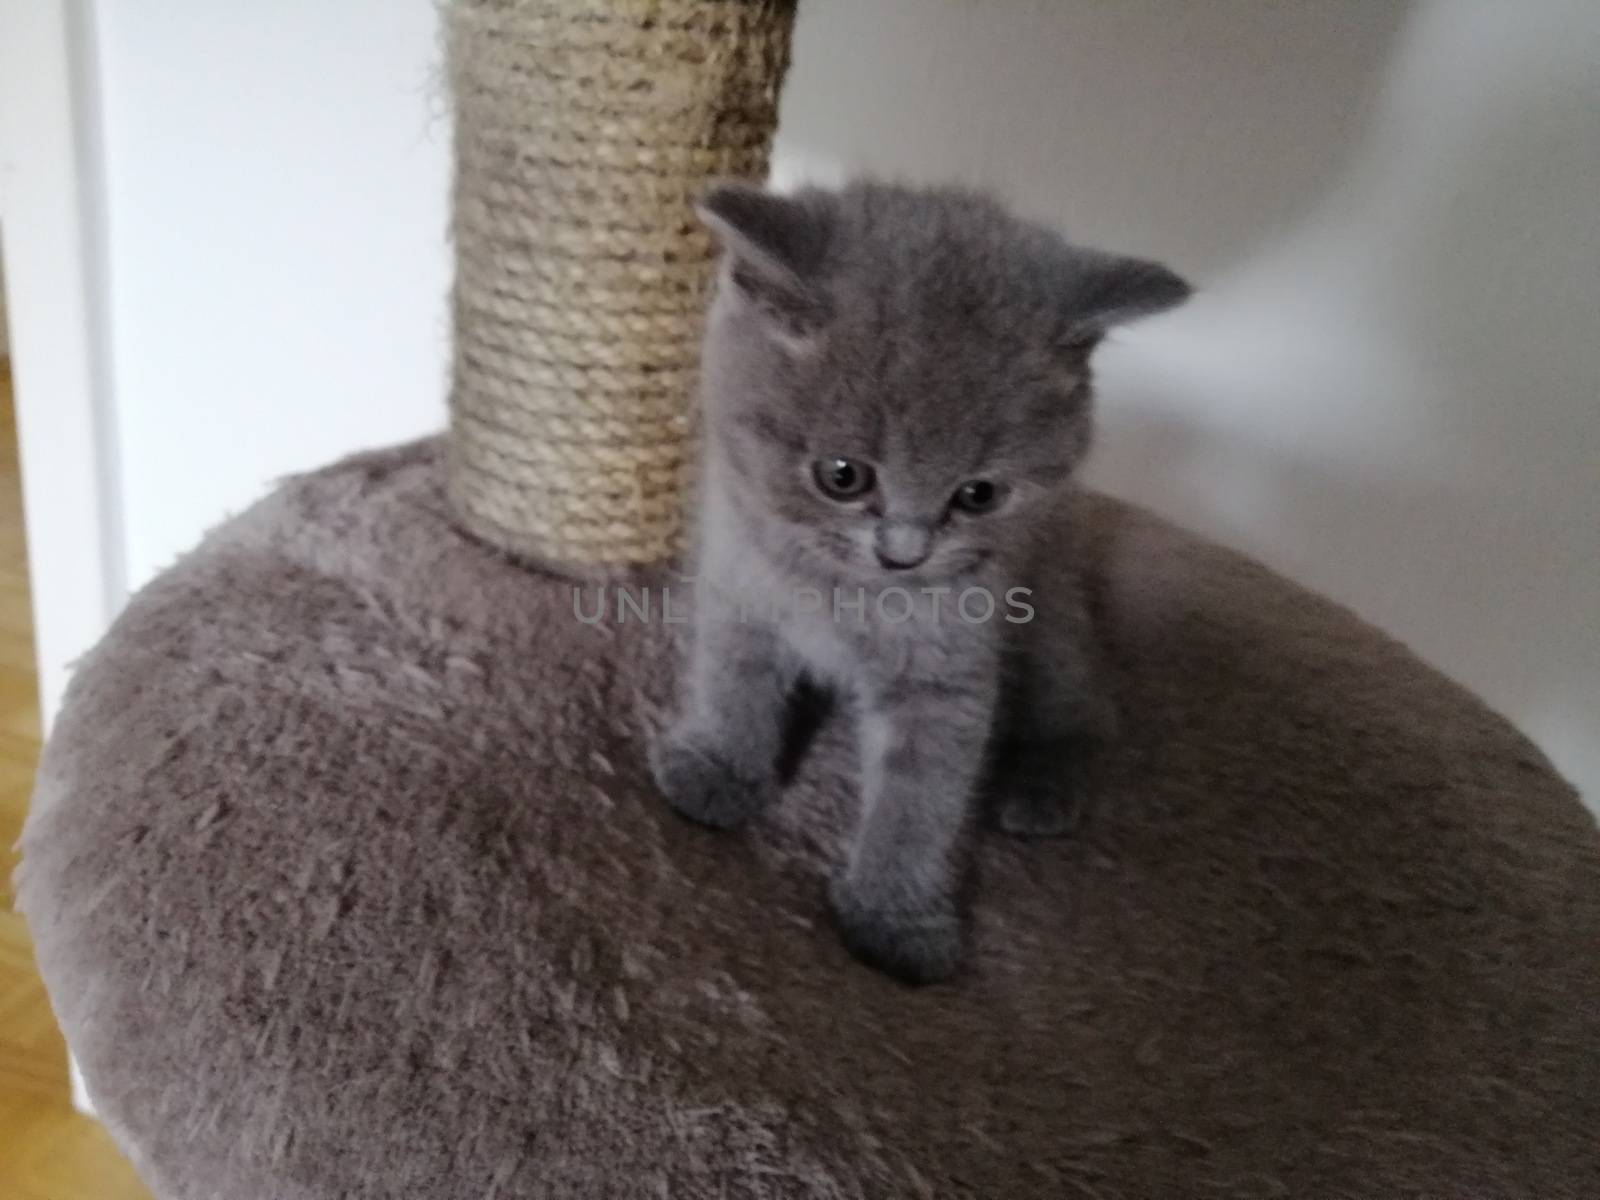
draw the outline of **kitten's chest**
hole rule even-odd
[[[910,677],[942,675],[971,656],[984,638],[982,632],[963,623],[944,597],[894,587],[878,590],[842,588],[826,594],[820,610],[807,603],[796,605],[777,626],[781,639],[812,673],[834,684],[879,683]]]
[[[771,627],[780,643],[812,674],[827,682],[844,685],[878,682],[918,675],[936,676],[965,663],[995,636],[991,626],[1003,618],[992,604],[969,601],[963,609],[957,589],[886,585],[874,587],[809,580],[784,572],[761,552],[733,553],[727,544],[714,546],[702,561],[701,587],[709,586],[725,619],[757,622]]]

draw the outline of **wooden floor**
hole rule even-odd
[[[0,359],[0,1200],[147,1200],[148,1196],[98,1124],[75,1113],[70,1104],[65,1050],[35,969],[25,924],[12,909],[11,873],[16,861],[14,847],[25,814],[39,749],[39,721],[12,389],[8,363]]]

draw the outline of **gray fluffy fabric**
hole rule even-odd
[[[970,961],[955,983],[912,991],[852,962],[829,925],[824,891],[850,818],[854,754],[840,723],[825,727],[782,806],[741,835],[709,833],[677,819],[650,787],[639,726],[670,686],[673,626],[578,624],[567,584],[514,565],[453,531],[444,512],[442,445],[431,441],[362,456],[288,483],[142,592],[79,672],[45,758],[20,887],[54,1003],[106,1123],[162,1200],[425,1200],[544,1197],[1600,1196],[1600,853],[1593,821],[1533,746],[1480,703],[1340,608],[1127,506],[1090,498],[1092,576],[1125,735],[1091,770],[1097,802],[1078,837],[1030,845],[986,834],[976,856]]]

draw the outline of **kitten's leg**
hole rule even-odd
[[[796,676],[771,626],[713,610],[697,617],[682,707],[677,718],[652,748],[651,763],[656,782],[678,813],[718,829],[736,827],[761,811],[779,792],[779,764],[787,722],[788,700]]]
[[[996,820],[1003,831],[1024,838],[1061,837],[1074,832],[1081,823],[1085,800],[1082,744],[1077,739],[1036,737],[1030,740],[1007,741],[998,751]]]
[[[1091,651],[1091,631],[1087,609],[1076,597],[1069,597],[1050,616],[1014,639],[1014,652],[1008,667],[1006,711],[992,756],[992,788],[996,801],[996,820],[1004,831],[1023,837],[1063,836],[1077,828],[1085,808],[1085,751],[1113,736],[1116,725],[1115,709],[1099,685]]]
[[[927,984],[950,976],[958,964],[962,939],[955,901],[964,831],[980,776],[994,709],[997,670],[991,661],[988,670],[957,679],[902,681],[865,698],[861,726],[864,808],[861,826],[846,869],[833,885],[832,898],[847,946],[860,958],[907,982]]]

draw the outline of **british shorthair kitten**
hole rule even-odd
[[[984,792],[1002,829],[1026,836],[1061,834],[1071,827],[1071,767],[1084,739],[1105,734],[1111,709],[1092,681],[1088,617],[1072,559],[1068,501],[1090,437],[1090,353],[1110,326],[1178,305],[1190,288],[1165,266],[1077,247],[970,191],[861,184],[784,196],[733,184],[711,190],[699,211],[726,251],[704,345],[702,394],[704,442],[695,557],[696,601],[680,710],[651,751],[656,781],[679,813],[710,826],[734,828],[776,800],[793,692],[803,680],[837,694],[858,726],[862,787],[860,829],[830,895],[846,944],[860,958],[908,982],[940,981],[957,969],[962,941],[956,901],[965,831]]]

